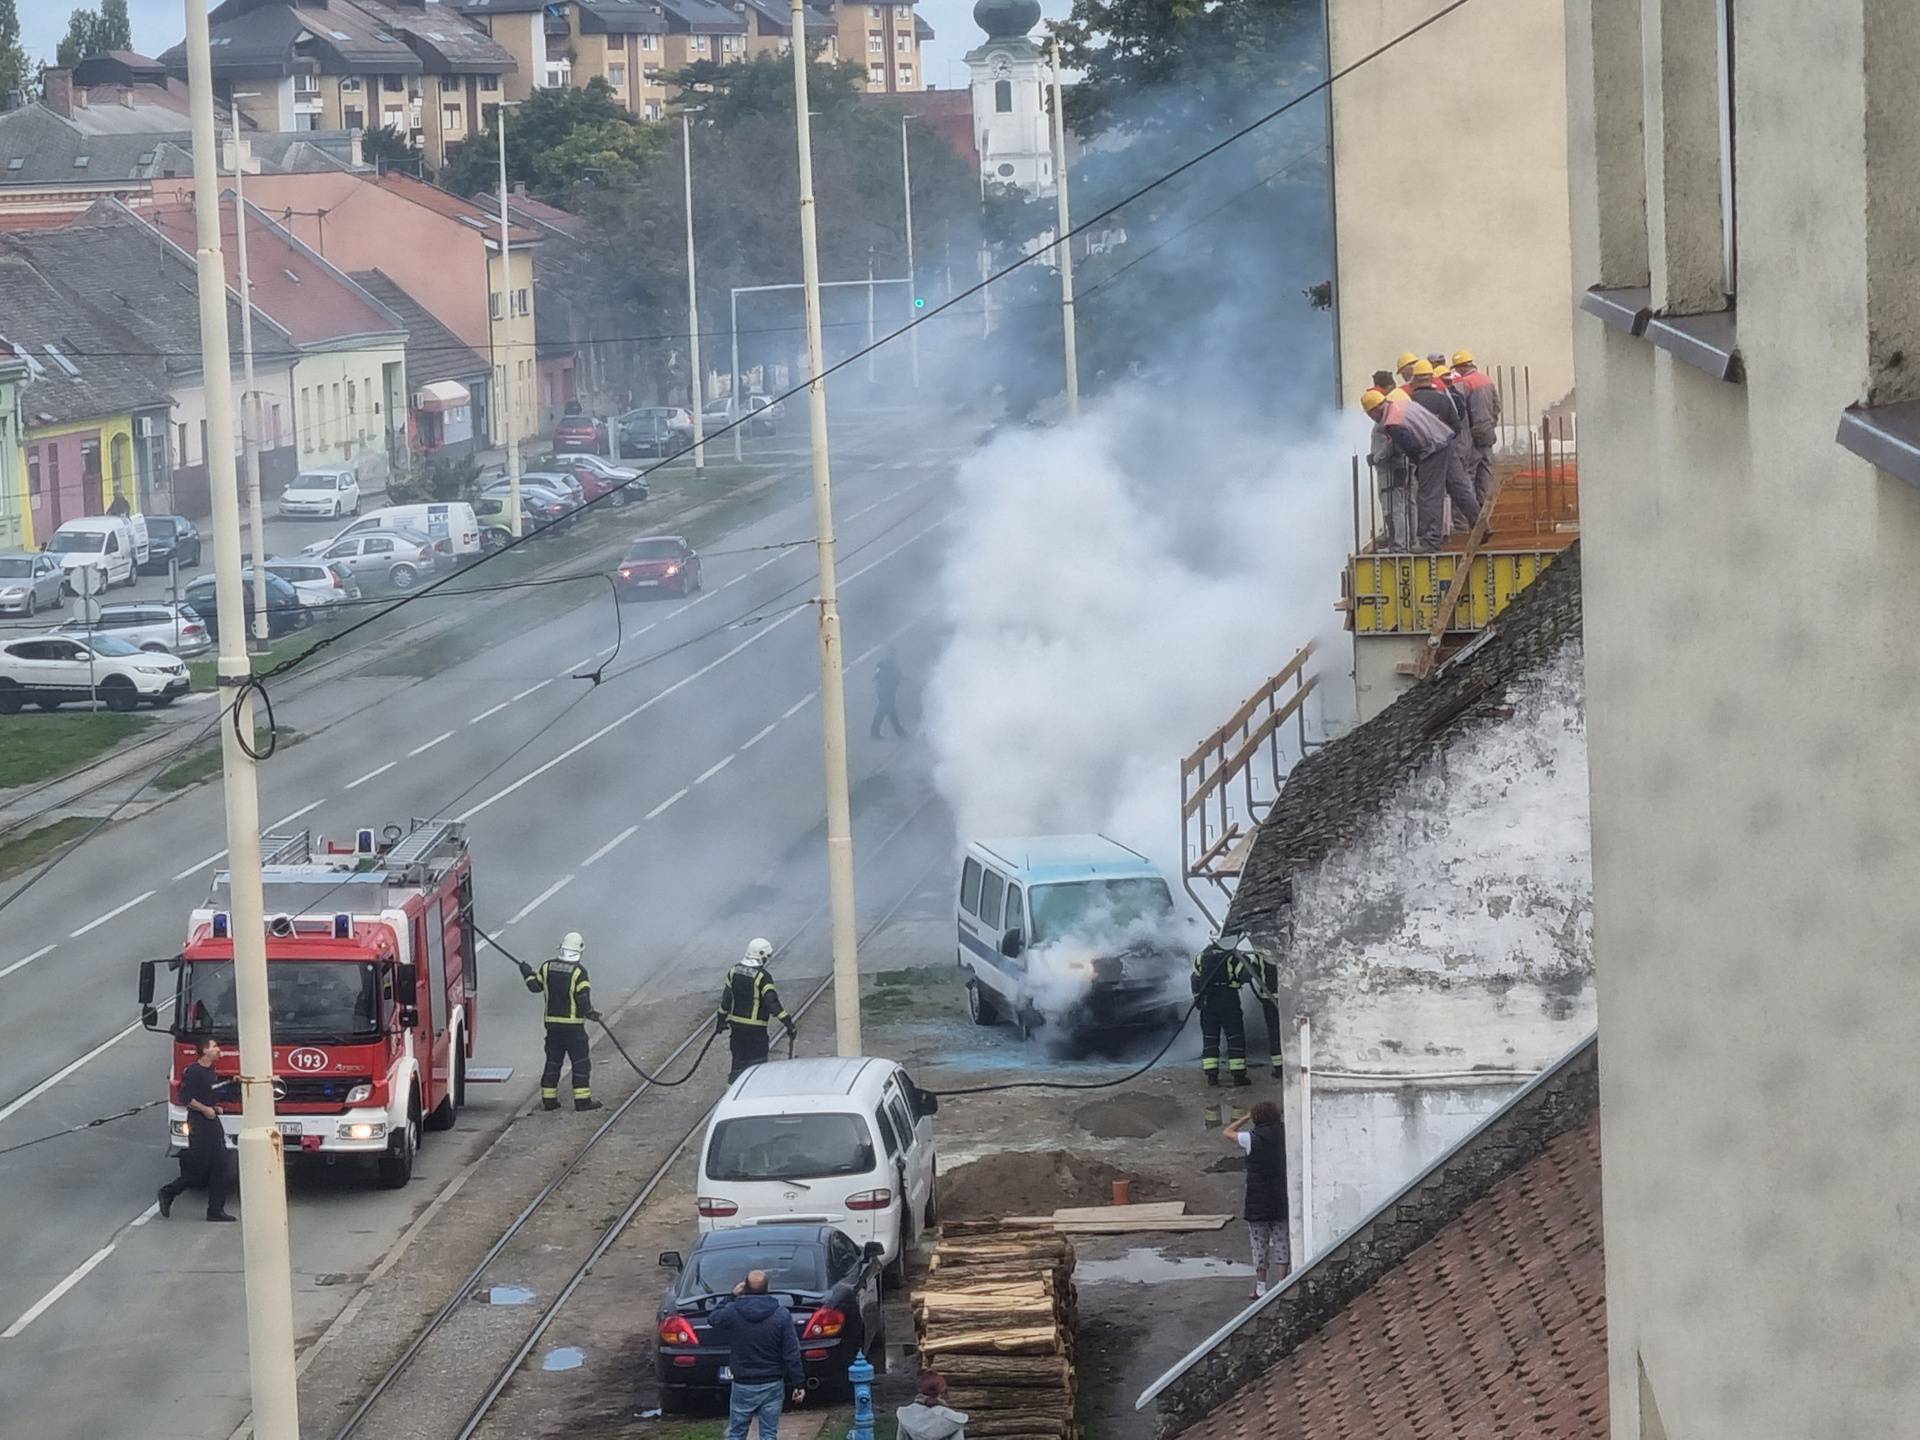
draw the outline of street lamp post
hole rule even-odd
[[[229,112],[235,186],[236,250],[242,317],[242,338],[245,393],[242,398],[241,426],[244,472],[250,510],[250,534],[254,564],[253,582],[254,616],[252,633],[255,649],[263,651],[269,647],[271,631],[267,596],[263,508],[259,450],[260,408],[255,378],[250,276],[247,245],[247,217],[243,183],[244,163],[238,128],[239,100],[258,97],[258,92],[236,92],[229,97]]]
[[[838,609],[818,255],[808,99],[805,0],[791,0],[791,31],[795,78],[802,268],[809,367],[808,393],[819,583],[820,686],[825,776],[829,896],[835,1000],[836,1051],[842,1057],[861,1054],[860,998],[841,633]]]
[[[910,163],[907,122],[917,116],[908,114],[901,117],[901,138],[906,261],[908,284],[908,322],[914,320],[918,299],[917,274],[915,266]],[[919,330],[915,327],[909,331],[911,382],[914,390],[919,391],[920,380]]]
[[[704,470],[704,391],[697,294],[691,161],[690,116],[706,107],[695,106],[681,109],[683,135],[687,257],[687,276],[690,352],[690,396],[694,439],[693,462],[695,470]],[[730,397],[730,409],[737,409],[737,397]],[[734,429],[736,450],[740,428],[737,424]]]
[[[509,479],[508,518],[510,533],[516,537],[522,534],[521,499],[521,463],[516,430],[513,365],[513,293],[509,222],[505,134],[507,109],[513,102],[502,100],[496,110],[498,149],[500,250],[502,264],[502,345],[501,367],[503,399],[500,408]]]
[[[1059,44],[1057,37],[1051,42],[1052,125],[1059,239],[1057,239],[1063,323],[1063,338],[1067,409],[1069,416],[1077,416],[1079,411],[1076,322],[1074,303],[1071,241],[1067,238],[1071,231]]]

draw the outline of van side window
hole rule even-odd
[[[991,929],[996,929],[1000,926],[1002,899],[1005,883],[1002,878],[994,872],[986,871],[983,875],[978,913],[981,923]]]
[[[960,903],[962,909],[968,913],[977,913],[978,907],[982,868],[976,860],[969,858],[964,863],[961,882]]]
[[[881,1135],[887,1156],[892,1157],[898,1155],[900,1148],[900,1142],[884,1102],[874,1112],[875,1121]]]
[[[890,1091],[886,1097],[886,1106],[894,1119],[896,1127],[900,1132],[903,1144],[911,1145],[915,1136],[914,1124],[909,1109],[902,1098],[896,1093]]]
[[[1024,939],[1025,923],[1021,889],[1018,885],[1009,883],[1006,892],[1002,929],[1007,930],[1021,930]]]

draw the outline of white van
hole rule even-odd
[[[957,964],[966,971],[969,1015],[976,1024],[989,1025],[1010,1017],[1028,1034],[1041,1022],[1043,1010],[1074,1028],[1135,1023],[1174,1011],[1183,999],[1178,983],[1192,959],[1183,953],[1184,930],[1199,924],[1179,920],[1167,881],[1146,857],[1102,835],[1088,834],[982,840],[966,846],[957,898]]]
[[[149,545],[144,516],[119,517],[103,515],[74,518],[61,524],[44,548],[57,558],[68,577],[66,587],[70,593],[79,593],[71,575],[75,569],[86,566],[102,570],[107,588],[115,584],[134,585],[139,568],[146,563]]]
[[[935,1221],[936,1158],[932,1122],[938,1099],[917,1087],[900,1065],[885,1059],[853,1057],[773,1061],[752,1067],[730,1085],[713,1112],[701,1152],[696,1205],[700,1233],[762,1223],[806,1222],[833,1225],[859,1244],[880,1243],[887,1265],[897,1265]]]
[[[456,564],[479,556],[482,550],[479,524],[472,505],[465,500],[389,506],[367,512],[328,538],[303,547],[302,554],[319,556],[339,540],[380,529],[412,530],[427,535]]]

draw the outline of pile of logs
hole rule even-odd
[[[1075,1413],[1076,1292],[1073,1282],[1074,1250],[1067,1237],[1049,1233],[1005,1228],[1001,1222],[947,1222],[933,1253],[924,1287],[912,1301],[922,1369],[941,1372],[949,1385],[948,1405],[969,1415],[965,1433],[980,1440],[1080,1440]]]

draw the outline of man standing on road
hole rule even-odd
[[[716,1034],[729,1034],[731,1062],[729,1084],[751,1066],[767,1062],[769,1055],[769,1027],[775,1019],[784,1025],[790,1043],[797,1029],[781,1001],[767,967],[774,953],[771,941],[757,937],[748,944],[740,962],[731,968],[724,982],[716,1017]]]
[[[890,652],[882,657],[875,671],[875,711],[870,730],[871,738],[882,739],[884,723],[890,721],[897,738],[905,738],[906,733],[899,717],[897,707],[902,675],[894,656]]]
[[[769,1294],[767,1273],[754,1269],[734,1289],[734,1298],[720,1302],[707,1316],[711,1336],[729,1347],[729,1367],[732,1373],[729,1422],[725,1440],[746,1440],[753,1420],[758,1416],[760,1440],[777,1440],[784,1401],[789,1398],[797,1405],[806,1400],[805,1374],[794,1321],[786,1305]]]
[[[542,1108],[549,1111],[559,1109],[559,1079],[563,1061],[569,1065],[576,1111],[592,1111],[603,1107],[591,1094],[591,1060],[585,1023],[602,1019],[592,1004],[589,975],[583,963],[584,939],[579,932],[568,932],[562,939],[558,956],[543,963],[537,970],[523,962],[517,962],[528,991],[544,995],[545,1061],[541,1083]]]
[[[216,1038],[202,1038],[196,1062],[185,1069],[180,1082],[181,1101],[188,1112],[188,1142],[179,1177],[158,1189],[159,1215],[168,1219],[174,1200],[193,1183],[204,1183],[207,1193],[207,1221],[230,1222],[237,1218],[226,1212],[227,1174],[227,1149],[223,1126],[214,1099],[219,1083],[213,1073],[222,1051]]]

